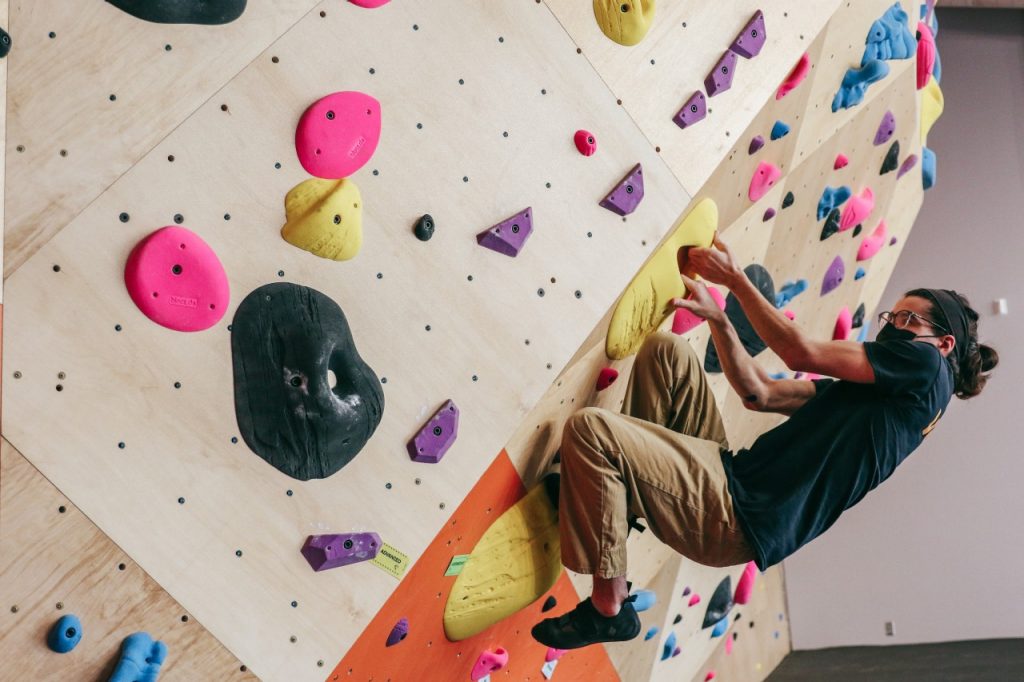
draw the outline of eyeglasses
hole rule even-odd
[[[896,312],[888,311],[881,312],[878,316],[880,326],[886,324],[892,324],[898,329],[904,329],[915,318],[920,320],[937,329],[950,334],[951,332],[939,324],[912,311],[908,310],[901,310]]]

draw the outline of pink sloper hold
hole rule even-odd
[[[381,130],[381,104],[370,95],[356,91],[344,91],[330,94],[318,100],[308,107],[301,117],[296,130],[295,141],[297,155],[302,166],[310,174],[323,179],[339,179],[349,177],[369,161],[378,146]]]
[[[839,231],[844,231],[856,225],[861,223],[870,215],[873,210],[875,203],[873,191],[869,188],[865,188],[859,196],[852,196],[844,207],[840,222]]]
[[[486,650],[480,654],[471,672],[471,678],[474,682],[483,678],[503,668],[508,664],[509,656],[508,651],[499,647],[492,651]]]
[[[834,327],[832,340],[846,340],[849,336],[852,326],[852,315],[847,305],[843,306],[838,315]]]
[[[591,156],[596,152],[597,144],[595,136],[587,130],[580,129],[575,132],[574,137],[574,143],[579,153],[585,156]]]
[[[705,319],[688,310],[678,307],[675,311],[672,324],[672,332],[678,335],[685,334],[703,323]],[[706,289],[720,310],[724,310],[726,303],[725,298],[717,288],[710,286]],[[692,299],[692,294],[685,298]]]
[[[691,597],[688,603],[688,607],[693,607],[701,601],[700,594],[694,593]]]
[[[773,164],[763,161],[758,166],[751,180],[748,196],[751,201],[755,202],[762,198],[781,176],[781,170]]]
[[[157,324],[178,331],[201,331],[209,328],[218,322],[227,310],[230,295],[228,280],[222,264],[210,246],[196,234],[186,228],[178,226],[165,226],[148,235],[133,248],[126,262],[124,278],[129,295],[140,311]]]
[[[918,46],[917,44],[916,86],[919,91],[926,86],[934,68],[936,49],[933,32],[925,22],[919,22],[917,28]]]
[[[834,164],[834,169],[838,170],[847,166],[849,162],[848,158],[845,154],[839,153],[836,157]]]
[[[350,3],[359,7],[366,8],[376,8],[387,4],[391,0],[349,0]]]
[[[746,565],[735,590],[733,598],[734,603],[742,605],[747,604],[750,598],[757,573],[756,563],[750,560]]]
[[[810,68],[809,55],[805,52],[777,90],[776,95],[776,100],[780,100],[793,90],[805,79],[809,72]]]
[[[858,249],[856,260],[861,261],[867,260],[874,256],[882,247],[885,244],[887,236],[887,225],[883,219],[877,226],[870,236],[865,237],[862,241]]]

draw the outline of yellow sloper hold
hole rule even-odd
[[[593,0],[593,6],[594,14],[598,25],[604,34],[613,41],[622,45],[628,46],[637,44],[645,37],[653,19],[655,8],[655,0]]]
[[[926,143],[928,133],[937,119],[942,115],[944,107],[944,97],[940,87],[933,76],[931,76],[928,83],[922,90],[921,115],[921,136],[922,146]]]
[[[321,257],[338,261],[351,259],[359,252],[362,241],[361,216],[361,196],[358,188],[351,179],[329,179],[312,178],[292,188],[285,197],[286,222],[281,231],[282,237],[291,244]]]
[[[530,604],[549,590],[561,574],[559,533],[556,513],[542,485],[536,486],[525,496],[500,516],[486,531],[476,544],[453,586],[444,609],[443,626],[447,639],[454,642],[469,638]]]
[[[712,245],[718,222],[717,206],[712,199],[707,198],[700,201],[679,223],[672,234],[651,257],[632,280],[619,300],[612,315],[606,340],[606,355],[611,359],[622,359],[635,353],[648,335],[656,330],[670,311],[667,307],[673,298],[685,296],[686,290],[679,275],[677,256],[678,249],[685,246],[698,246],[707,247]]]

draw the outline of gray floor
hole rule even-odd
[[[903,682],[1011,682],[1024,681],[1024,639],[983,640],[902,646],[845,647],[791,652],[768,678],[767,682],[872,682],[898,681]]]

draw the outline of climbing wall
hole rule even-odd
[[[754,577],[747,566],[711,570],[673,553],[644,532],[629,538],[630,579],[657,599],[643,614],[644,640],[568,653],[553,665],[527,632],[553,596],[551,615],[569,609],[589,588],[588,578],[563,573],[523,609],[483,631],[452,642],[441,625],[460,556],[470,555],[494,520],[523,501],[557,446],[565,419],[580,406],[621,406],[625,378],[598,393],[594,381],[604,367],[627,375],[633,358],[605,352],[619,300],[637,274],[657,270],[698,206],[715,206],[713,226],[744,263],[763,265],[778,291],[797,292],[783,307],[814,337],[831,338],[841,309],[874,311],[923,198],[922,166],[879,173],[895,141],[900,166],[923,156],[922,97],[942,98],[917,87],[917,53],[882,60],[887,69],[853,106],[832,111],[833,100],[892,2],[735,2],[728,12],[695,0],[660,5],[635,45],[619,45],[602,32],[589,2],[398,0],[370,10],[345,1],[253,3],[237,19],[218,25],[154,23],[98,1],[70,11],[44,0],[11,9],[7,128],[5,380],[3,384],[3,540],[24,556],[95,585],[94,593],[75,592],[83,629],[102,618],[104,637],[84,640],[73,653],[83,674],[99,674],[116,656],[116,641],[141,628],[169,644],[166,679],[249,672],[267,680],[374,679],[467,679],[481,653],[505,649],[507,679],[739,679],[763,679],[789,650],[781,565]],[[250,448],[273,421],[238,419],[239,377],[255,381],[239,360],[239,305],[255,290],[270,284],[254,302],[292,285],[309,287],[337,304],[368,376],[384,407],[362,446],[337,472],[322,478],[290,475]],[[308,106],[338,90],[364,92],[379,102],[380,144],[350,148],[368,159],[317,200],[345,199],[333,222],[345,225],[345,260],[317,257],[331,226],[306,239],[282,239],[304,229],[293,188],[319,187],[296,153],[296,129]],[[125,268],[137,243],[165,225],[188,229],[209,246],[226,273],[224,316],[200,331],[176,331],[147,319],[125,287]],[[8,530],[33,516],[56,524],[54,494],[100,530],[155,592],[153,620],[110,618],[98,593],[118,599],[135,587],[110,579],[110,555],[76,552],[34,559],[28,535]],[[46,662],[45,629],[56,614],[44,603],[75,577],[40,586],[22,562],[0,566],[0,592],[10,604],[14,635],[0,639],[0,651],[31,650],[32,661]],[[309,534],[375,532],[385,545],[376,559],[315,573],[299,550]],[[449,399],[459,411],[457,439],[437,463],[412,461],[406,445]],[[720,372],[710,379],[734,448],[746,445],[781,418],[746,412]],[[533,230],[514,258],[479,245],[476,235],[528,209]],[[643,198],[626,216],[598,204],[639,163]],[[845,186],[853,223],[825,236],[818,209],[827,187],[840,198]],[[760,9],[767,35],[759,53],[729,62],[733,42]],[[326,340],[292,335],[293,362],[308,364],[344,334],[335,325]],[[870,259],[856,261],[861,244],[885,220],[886,242]],[[580,128],[593,134],[598,151],[584,157],[573,143]],[[9,488],[31,477],[44,495],[12,498]],[[773,184],[752,201],[751,179],[774,168]],[[846,273],[834,291],[820,292],[837,257]],[[703,357],[710,334],[702,324],[685,335]],[[921,9],[903,1],[904,29],[913,35]],[[793,374],[768,350],[758,360],[778,376]],[[732,604],[732,589],[753,578],[750,601]],[[403,617],[409,635],[388,647],[388,636]],[[435,228],[429,241],[415,236],[425,213]],[[332,364],[334,395],[349,384]],[[875,145],[889,111],[895,131]],[[904,36],[883,23],[883,44]],[[702,95],[703,119],[687,107]],[[671,327],[670,315],[641,331]],[[8,475],[11,458],[25,474]]]

